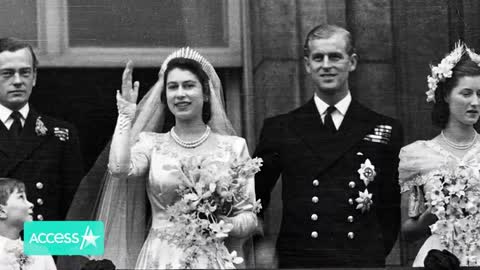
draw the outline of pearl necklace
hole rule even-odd
[[[197,139],[193,141],[185,141],[180,138],[176,133],[173,126],[170,132],[170,134],[174,141],[179,145],[185,148],[195,148],[199,146],[206,141],[206,140],[209,136],[211,132],[211,128],[207,125],[205,131],[202,136]]]
[[[458,144],[454,142],[453,142],[446,137],[443,130],[441,131],[441,135],[446,144],[451,147],[458,150],[465,150],[470,148],[474,145],[477,140],[478,133],[476,132],[471,142],[469,142],[466,144]]]

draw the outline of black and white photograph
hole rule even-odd
[[[466,269],[480,267],[480,27],[480,1],[467,0],[0,0],[0,270],[216,269]]]

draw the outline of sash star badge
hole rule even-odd
[[[359,197],[355,199],[358,204],[356,208],[356,209],[360,209],[363,214],[366,211],[370,210],[370,208],[373,203],[372,197],[372,193],[369,193],[367,188],[366,190],[365,188],[364,192],[359,191]]]
[[[360,179],[364,181],[365,186],[368,186],[369,183],[374,181],[375,175],[376,177],[375,167],[371,162],[369,159],[366,159],[364,163],[362,163],[360,168],[357,172],[359,173],[360,177]]]

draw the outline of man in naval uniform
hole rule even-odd
[[[395,243],[400,224],[400,194],[397,179],[398,155],[403,139],[401,126],[398,121],[370,110],[353,99],[350,93],[348,82],[349,73],[356,69],[357,59],[349,32],[341,27],[330,25],[320,25],[311,30],[306,39],[304,49],[305,66],[316,86],[315,94],[308,103],[288,113],[265,120],[258,145],[254,155],[263,159],[263,166],[256,176],[255,188],[257,197],[261,199],[264,209],[268,206],[272,189],[280,175],[282,176],[282,197],[283,205],[281,226],[276,245],[279,267],[284,268],[355,267],[383,267],[387,256]]]
[[[77,186],[83,175],[83,166],[77,133],[71,124],[41,114],[31,108],[28,101],[36,82],[37,68],[37,59],[30,45],[14,38],[0,38],[0,45],[0,177],[8,177],[20,179],[25,182],[28,199],[34,204],[34,220],[63,220],[69,207]]]

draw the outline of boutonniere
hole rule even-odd
[[[357,172],[359,173],[360,177],[360,179],[364,181],[365,186],[368,186],[369,183],[374,181],[375,175],[376,177],[375,167],[371,162],[369,159],[366,159],[364,163],[362,163],[360,168]]]
[[[41,119],[40,115],[36,120],[35,133],[36,131],[37,136],[44,136],[46,135],[48,130],[45,125]]]
[[[61,141],[65,141],[69,140],[69,130],[66,128],[54,127],[54,135],[60,139]]]
[[[359,197],[355,199],[358,204],[356,208],[356,209],[360,209],[363,214],[366,211],[370,210],[370,208],[373,203],[372,197],[372,193],[369,193],[367,188],[364,192],[359,191]]]
[[[23,253],[23,244],[24,243],[19,240],[17,241],[10,241],[10,242],[5,248],[6,252],[12,254],[15,258],[16,264],[17,262],[21,270],[24,269],[24,266],[28,265],[31,261],[32,258],[28,256]]]

